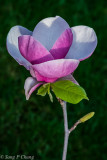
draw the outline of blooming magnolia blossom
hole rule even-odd
[[[7,36],[7,47],[8,51],[13,58],[21,65],[22,65],[28,70],[29,70],[32,77],[28,77],[25,82],[24,89],[25,89],[26,99],[29,99],[30,96],[33,91],[42,84],[49,82],[51,83],[63,77],[66,77],[63,79],[68,79],[74,82],[75,83],[77,83],[73,76],[71,75],[78,66],[79,62],[91,56],[91,55],[95,49],[97,44],[97,38],[95,33],[93,29],[89,27],[85,26],[82,26],[70,27],[66,21],[62,18],[58,16],[54,17],[52,17],[44,19],[37,24],[33,32],[21,26],[15,26],[11,28]]]

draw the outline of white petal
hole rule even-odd
[[[25,90],[26,100],[28,100],[30,96],[33,92],[35,89],[36,91],[36,88],[40,86],[40,85],[44,83],[39,83],[36,79],[32,77],[28,77],[25,81],[24,88]]]
[[[91,57],[91,55],[95,49],[97,45],[97,38],[96,34],[92,28],[85,26],[75,26],[77,27],[72,27],[71,29],[73,33],[73,42],[69,51],[65,58],[70,59],[74,59],[83,60],[89,57],[90,55]]]
[[[50,50],[55,42],[59,37],[62,33],[63,31],[69,28],[70,28],[66,21],[62,18],[58,16],[54,17],[51,17],[41,20],[36,26],[33,32],[33,37],[40,42],[49,50]]]
[[[15,26],[11,28],[7,36],[7,49],[10,54],[19,64],[24,65],[28,70],[30,65],[31,65],[30,62],[27,61],[20,53],[18,46],[18,37],[22,35],[31,35],[32,33],[32,32],[25,28],[21,26]]]

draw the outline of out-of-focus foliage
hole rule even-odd
[[[68,110],[69,126],[70,126],[83,115],[92,111],[95,111],[95,116],[91,120],[79,125],[77,129],[70,135],[69,143],[67,160],[75,159],[76,160],[106,160],[107,158],[106,152],[107,148],[107,139],[106,135],[107,131],[107,64],[107,47],[106,43],[107,35],[107,9],[105,0],[75,0],[71,1],[63,0],[23,0],[0,0],[0,154],[4,154],[15,155],[20,154],[31,155],[35,155],[35,160],[60,160],[63,146],[63,117],[61,107],[54,96],[54,103],[51,103],[47,95],[46,97],[37,96],[35,91],[28,102],[25,100],[24,89],[24,82],[27,77],[30,76],[29,72],[23,67],[18,65],[18,63],[11,57],[9,55],[6,50],[6,35],[11,27],[17,25],[21,25],[31,30],[33,30],[36,24],[43,18],[58,15],[62,16],[71,26],[80,25],[86,25],[94,28],[98,37],[98,45],[92,57],[80,63],[79,68],[75,71],[74,76],[81,86],[85,89],[90,101],[83,100],[83,101],[76,105],[68,104]]]

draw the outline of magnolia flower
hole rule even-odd
[[[32,77],[30,77],[26,79],[24,87],[25,91],[26,99],[29,99],[30,96],[33,91],[42,84],[49,82],[51,83],[57,80],[62,77],[63,77],[72,81],[75,83],[77,83],[71,74],[78,66],[79,62],[91,56],[91,55],[95,49],[97,44],[97,38],[95,33],[93,29],[89,27],[85,26],[77,26],[70,28],[70,27],[66,21],[62,18],[58,16],[54,17],[52,17],[44,19],[37,24],[33,32],[21,26],[15,26],[11,28],[7,36],[7,47],[8,51],[13,58],[21,65],[22,65],[28,70],[29,70]]]

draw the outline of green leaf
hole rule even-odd
[[[53,102],[53,97],[50,91],[49,95],[50,101]]]
[[[50,83],[49,83],[42,85],[38,90],[37,95],[45,96],[48,91],[49,93],[49,87],[50,89],[49,85],[50,87]]]
[[[50,84],[49,82],[47,88],[48,86],[48,95],[50,92]]]
[[[53,102],[53,98],[51,93],[50,90],[50,83],[49,83],[42,85],[38,90],[37,95],[45,96],[48,92],[49,97],[51,102]]]
[[[57,97],[65,101],[70,103],[75,104],[79,103],[82,99],[87,99],[88,101],[88,98],[84,89],[78,85],[77,85],[72,82],[68,80],[61,80],[63,81],[58,81],[54,83],[51,83],[51,85],[52,89],[56,96]]]

